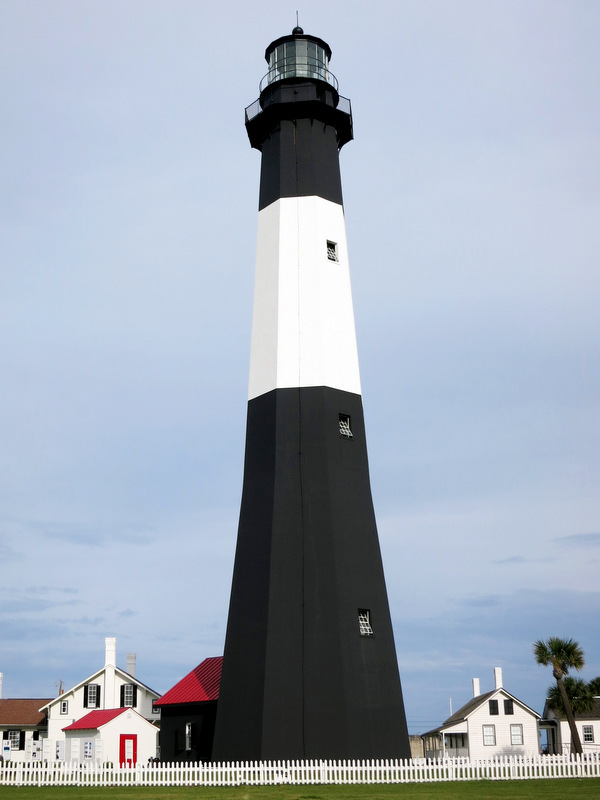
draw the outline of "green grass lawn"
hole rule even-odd
[[[481,781],[421,784],[334,786],[326,785],[297,786],[187,787],[104,787],[0,787],[0,800],[189,800],[302,800],[471,800],[495,800],[499,799],[516,800],[528,800],[533,797],[548,800],[593,800],[600,798],[600,779],[552,779],[513,781]]]

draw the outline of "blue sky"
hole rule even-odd
[[[163,693],[202,659],[222,652],[241,492],[260,156],[248,147],[242,110],[257,98],[265,46],[294,27],[296,6],[274,2],[44,2],[5,0],[0,9],[0,157],[3,190],[0,196],[0,661],[5,697],[54,696],[60,680],[73,685],[103,664],[105,636],[117,636],[118,663],[136,651],[138,678]],[[409,725],[414,733],[433,728],[470,697],[472,676],[491,689],[494,666],[502,666],[508,690],[541,713],[551,672],[534,664],[532,642],[553,635],[578,639],[587,656],[584,679],[600,674],[598,565],[600,560],[600,323],[600,161],[599,60],[600,8],[596,2],[547,0],[368,3],[308,1],[300,9],[300,25],[330,43],[341,93],[352,100],[356,138],[340,154],[371,475]]]

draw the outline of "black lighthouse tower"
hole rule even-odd
[[[269,70],[260,85],[260,98],[246,110],[246,126],[251,145],[262,153],[254,302],[243,492],[213,753],[214,761],[326,758],[410,758],[408,735],[370,485],[339,166],[339,149],[353,137],[350,102],[339,95],[337,81],[329,70],[330,47],[296,26],[291,35],[273,41],[265,51]]]

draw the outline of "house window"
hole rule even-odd
[[[594,729],[592,725],[583,725],[583,741],[586,743],[594,743]]]
[[[17,730],[8,730],[8,738],[10,742],[10,746],[11,750],[18,750],[23,749],[21,746],[21,741],[25,736],[21,737],[21,731]]]
[[[495,725],[483,725],[483,742],[485,746],[495,746],[496,740]]]
[[[65,748],[65,740],[57,740],[56,743],[55,752],[55,756],[56,760],[64,760],[65,754],[64,752]]]
[[[100,686],[96,684],[89,684],[84,687],[84,707],[93,709],[100,707]]]
[[[345,414],[339,414],[339,428],[340,436],[347,439],[351,439],[353,436],[350,423],[351,423],[350,416]]]
[[[190,751],[192,748],[192,722],[187,722],[185,726],[185,747],[186,751]]]
[[[514,707],[513,700],[511,699],[505,699],[504,702],[504,714],[507,715],[514,715]]]
[[[83,754],[84,752],[84,760],[93,760],[93,741],[84,741]]]
[[[366,609],[359,609],[358,612],[359,632],[360,636],[367,637],[372,637],[374,634],[371,624],[370,617],[370,611]]]
[[[327,256],[328,260],[337,262],[339,261],[338,254],[338,247],[337,243],[327,240]]]
[[[498,702],[497,698],[489,701],[489,714],[492,715],[498,715],[499,713]]]
[[[131,707],[135,708],[137,704],[137,684],[125,684],[121,686],[120,693],[120,707]]]
[[[60,714],[68,714],[68,700],[64,700],[60,702]]]
[[[512,724],[510,727],[511,745],[523,745],[523,729],[521,724]]]

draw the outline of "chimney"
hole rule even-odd
[[[126,672],[133,677],[135,677],[136,663],[136,653],[127,653],[126,658]]]
[[[105,665],[116,666],[116,637],[105,637]]]
[[[495,667],[494,669],[495,689],[503,688],[502,669],[501,667]]]
[[[105,657],[104,680],[104,698],[101,697],[102,709],[108,709],[115,708],[117,705],[115,695],[116,646],[116,637],[107,637],[105,640]]]
[[[480,679],[478,678],[473,678],[473,696],[474,698],[480,696]]]

